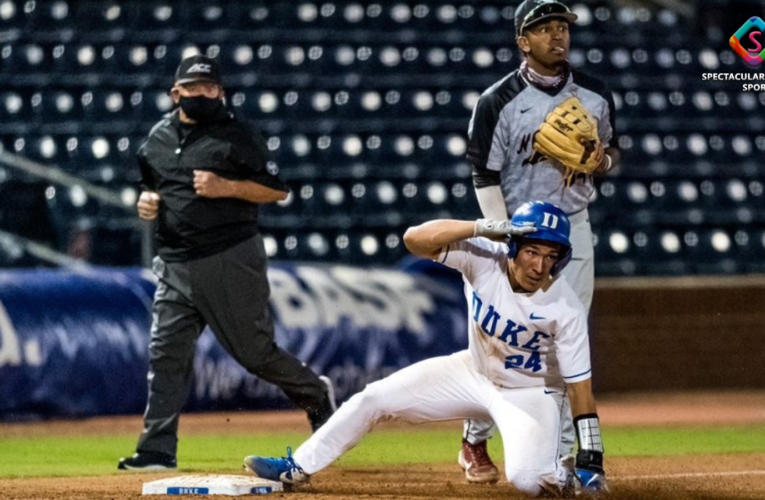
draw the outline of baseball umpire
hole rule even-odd
[[[563,209],[571,221],[572,260],[563,273],[588,312],[592,301],[594,282],[594,251],[587,207],[594,189],[593,174],[604,175],[614,168],[619,160],[614,120],[614,101],[604,83],[569,67],[570,25],[578,18],[565,5],[554,0],[525,0],[515,11],[516,41],[523,58],[520,68],[506,76],[484,92],[475,106],[469,127],[468,160],[472,163],[474,185],[483,216],[490,219],[505,220],[526,200],[535,199],[553,203]],[[500,476],[487,451],[485,442],[493,433],[493,423],[471,420],[466,422],[458,461],[470,482],[496,482]],[[562,442],[564,448],[573,449],[574,432],[569,415],[565,420]]]
[[[223,347],[249,372],[280,387],[292,401],[306,411],[314,431],[332,415],[334,404],[328,379],[318,377],[306,365],[276,345],[268,304],[270,290],[266,272],[267,260],[257,221],[259,204],[285,200],[290,190],[267,163],[267,150],[263,137],[226,110],[219,68],[215,60],[199,55],[184,59],[178,67],[170,94],[177,108],[154,126],[137,154],[144,188],[136,207],[141,219],[157,220],[156,237],[158,252],[152,267],[159,280],[153,306],[148,383],[149,392],[143,430],[134,456],[121,459],[117,468],[146,470],[176,468],[178,418],[190,390],[196,341],[207,324]]]

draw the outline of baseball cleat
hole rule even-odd
[[[486,441],[472,445],[467,441],[463,439],[462,448],[458,456],[458,463],[464,471],[467,481],[471,483],[496,483],[499,479],[499,470],[492,461],[488,454]]]
[[[123,470],[156,471],[177,469],[177,462],[175,457],[161,452],[139,452],[130,457],[121,458],[118,464],[118,469]]]
[[[292,450],[290,446],[287,449],[287,457],[275,458],[256,456],[249,456],[244,459],[244,468],[258,477],[281,482],[292,485],[305,483],[309,481],[310,476],[304,472],[292,457]]]

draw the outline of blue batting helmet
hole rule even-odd
[[[526,233],[521,237],[512,237],[508,245],[508,254],[509,258],[515,258],[519,249],[519,240],[539,240],[556,243],[561,246],[561,252],[557,261],[551,271],[552,276],[557,276],[569,262],[572,256],[572,247],[569,239],[570,233],[570,222],[565,212],[552,203],[539,201],[532,201],[521,205],[514,213],[511,220],[511,226],[519,228],[532,227],[536,228],[535,232]]]

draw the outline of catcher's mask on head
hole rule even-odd
[[[519,240],[540,240],[559,244],[561,248],[558,260],[552,267],[551,274],[555,278],[570,261],[572,256],[572,247],[569,239],[570,233],[570,222],[565,212],[552,203],[539,201],[533,201],[521,205],[514,213],[511,220],[511,225],[518,228],[529,227],[537,228],[535,232],[528,233],[520,238],[511,238],[508,244],[508,254],[509,258],[515,258],[520,248]]]
[[[568,7],[562,3],[552,0],[526,0],[516,8],[514,19],[515,21],[516,36],[521,36],[524,30],[532,25],[545,19],[557,17],[565,19],[570,23],[575,22],[578,18],[577,14],[572,13]]]

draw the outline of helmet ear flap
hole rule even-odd
[[[551,270],[551,274],[553,277],[557,277],[570,261],[572,257],[572,248],[568,247],[563,255],[559,257],[558,261],[554,264]]]
[[[511,237],[508,242],[508,249],[507,254],[510,259],[514,259],[517,255],[518,251],[518,245],[516,241]]]

